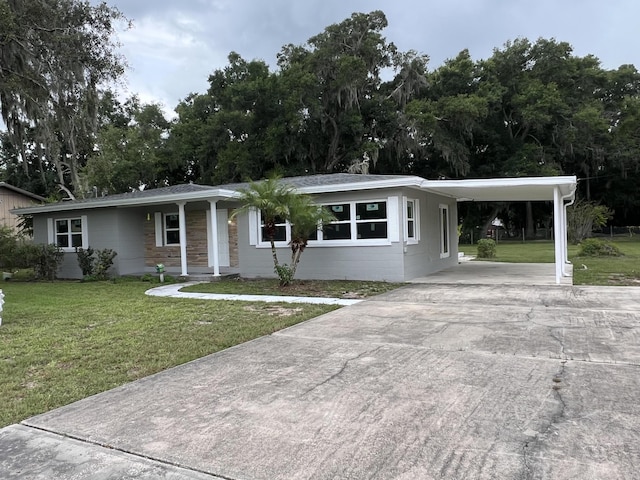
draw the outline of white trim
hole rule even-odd
[[[88,219],[87,215],[83,215],[79,218],[81,218],[82,238],[82,248],[88,248],[89,244],[88,231]]]
[[[51,217],[47,218],[47,236],[48,244],[55,244],[54,223],[53,219],[54,218]]]
[[[52,217],[52,224],[53,240],[51,243],[58,245],[58,236],[56,223],[60,221],[66,221],[68,230],[67,234],[59,234],[68,236],[69,243],[69,247],[59,247],[64,253],[75,253],[77,248],[88,249],[88,244],[87,219],[86,214],[81,216],[74,216],[58,218]],[[72,246],[73,242],[73,233],[71,230],[71,222],[74,220],[80,220],[81,232],[80,230],[81,240],[81,247],[76,247]]]
[[[408,245],[419,244],[420,236],[419,207],[419,199],[403,196],[403,218],[402,216],[404,240]],[[413,216],[411,220],[413,223],[413,236],[409,237],[409,231],[408,226],[409,222],[408,209],[408,205],[411,201],[413,205]]]
[[[181,271],[181,276],[188,276],[187,257],[187,248],[186,225],[185,202],[178,202],[179,228],[180,249]]]
[[[212,260],[214,272],[213,276],[220,276],[219,246],[218,231],[217,205],[217,201],[210,201],[210,207],[209,214],[207,217],[207,226],[210,233],[208,244],[208,248],[212,254],[211,260]]]
[[[146,206],[157,205],[181,202],[179,201],[234,199],[240,197],[240,192],[233,190],[218,188],[212,188],[211,190],[144,197],[137,197],[133,196],[125,198],[116,199],[112,199],[108,196],[100,199],[95,199],[91,201],[65,202],[60,202],[52,204],[14,209],[12,209],[21,214],[27,214],[68,211],[109,207]]]
[[[442,259],[451,257],[451,233],[450,228],[451,222],[449,205],[445,204],[439,204],[438,211],[438,219],[440,238],[440,258]]]
[[[400,236],[402,215],[399,216],[399,200],[398,196],[391,196],[387,198],[387,207],[386,205],[387,213],[387,237],[390,242],[400,242]]]
[[[176,232],[176,231],[180,234],[180,227],[176,228],[174,227],[170,229],[167,228],[167,216],[178,216],[178,220],[180,226],[180,213],[179,212],[168,212],[162,214],[162,230],[161,246],[178,246],[181,244],[180,237],[178,243],[169,243],[167,237],[167,232]]]
[[[249,243],[252,247],[258,245],[258,242],[260,226],[258,220],[258,211],[252,208],[248,212],[248,217],[249,239]]]
[[[155,243],[156,247],[160,247],[164,246],[164,239],[163,214],[160,212],[154,212],[155,230]]]

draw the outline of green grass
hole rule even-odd
[[[281,329],[337,308],[325,305],[295,305],[236,302],[222,302],[149,297],[143,293],[150,286],[142,282],[121,281],[88,283],[65,282],[45,283],[4,283],[0,286],[5,294],[3,323],[0,329],[0,427],[7,425],[125,383]]]
[[[237,279],[227,279],[216,282],[204,283],[183,288],[184,292],[245,294],[297,296],[308,296],[342,298],[364,298],[383,293],[398,288],[404,284],[395,283],[364,281],[321,281],[317,280],[309,281],[294,280],[291,285],[284,287],[280,286],[277,279]]]
[[[619,285],[640,286],[640,237],[614,237],[614,239],[602,238],[617,245],[623,255],[619,257],[596,257],[578,256],[579,247],[575,245],[568,245],[569,260],[574,264],[573,277],[574,285]],[[550,241],[536,241],[534,242],[500,242],[497,246],[496,257],[489,260],[502,262],[521,263],[554,263],[554,244]],[[476,246],[460,245],[459,250],[474,256],[477,252]]]

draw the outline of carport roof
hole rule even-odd
[[[428,191],[458,199],[458,201],[481,201],[485,202],[498,201],[553,201],[555,187],[559,189],[561,198],[574,198],[577,182],[576,176],[557,176],[555,177],[531,177],[509,178],[473,179],[463,180],[426,180],[422,183],[421,188]]]

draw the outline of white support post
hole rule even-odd
[[[179,230],[180,246],[181,268],[181,276],[188,276],[187,259],[187,243],[186,228],[185,205],[186,201],[177,203],[179,210]]]
[[[210,200],[210,215],[212,250],[213,269],[214,271],[213,276],[220,276],[220,268],[219,253],[218,236],[217,213],[217,201]]]
[[[554,235],[555,257],[555,268],[556,284],[560,284],[563,272],[564,256],[562,238],[567,236],[563,223],[563,216],[562,214],[564,209],[559,187],[555,185],[554,190],[554,214],[553,218],[554,224]]]

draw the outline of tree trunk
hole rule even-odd
[[[535,238],[535,228],[533,214],[532,202],[528,201],[526,204],[526,226],[525,239],[531,239]]]

